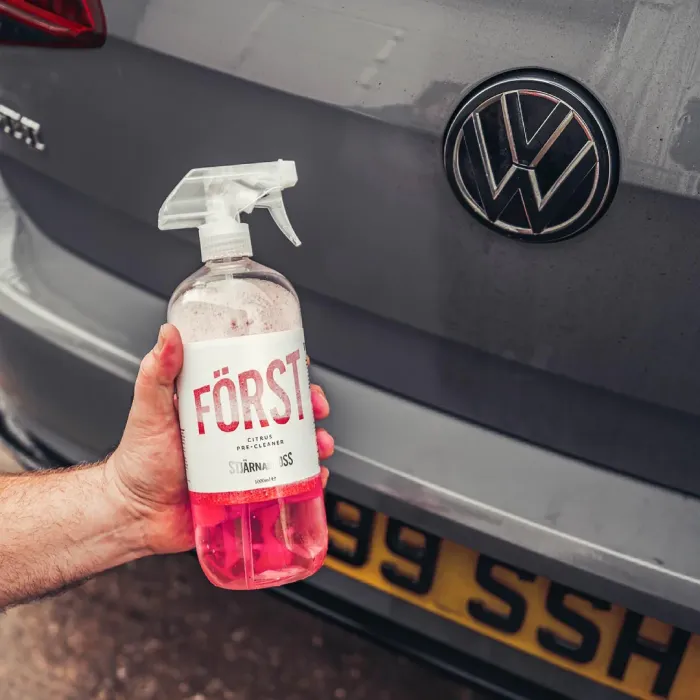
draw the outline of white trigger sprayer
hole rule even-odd
[[[203,261],[227,257],[251,256],[252,246],[248,225],[240,220],[241,214],[250,214],[254,208],[266,208],[281,231],[296,247],[302,244],[294,231],[287,215],[282,198],[282,191],[297,184],[296,164],[292,161],[279,160],[266,163],[193,169],[183,178],[166,199],[159,212],[158,225],[161,230],[198,227]]]

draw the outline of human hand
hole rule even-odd
[[[172,324],[166,324],[161,328],[157,344],[142,361],[136,381],[132,406],[120,444],[107,461],[105,468],[129,510],[141,524],[146,550],[154,553],[176,553],[194,548],[194,538],[185,473],[180,431],[175,401],[175,381],[182,367],[183,347],[179,332]],[[329,405],[321,387],[311,385],[314,419],[321,420],[329,415]],[[323,428],[317,428],[317,441],[321,460],[331,457],[334,449],[334,440]],[[322,470],[324,488],[329,475],[325,466]]]

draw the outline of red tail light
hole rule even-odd
[[[5,43],[53,46],[96,47],[104,44],[106,33],[106,24],[100,0],[0,0],[0,42]]]

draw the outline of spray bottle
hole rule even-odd
[[[252,248],[248,224],[240,222],[240,215],[259,207],[268,209],[278,227],[295,246],[301,245],[283,208],[282,191],[298,182],[295,163],[283,160],[268,163],[195,169],[188,173],[166,199],[159,213],[159,229],[198,227],[204,267],[180,284],[170,300],[167,319],[179,329],[184,343],[184,365],[178,381],[178,407],[198,557],[205,574],[215,585],[230,589],[258,589],[290,583],[305,578],[319,569],[326,555],[328,537],[299,301],[291,285],[281,274],[251,260]]]

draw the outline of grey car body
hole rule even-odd
[[[330,428],[338,439],[331,492],[510,563],[692,631],[700,631],[700,334],[696,299],[700,298],[700,121],[700,11],[695,1],[505,0],[270,1],[107,0],[108,43],[96,51],[3,48],[0,52],[0,103],[41,125],[42,149],[0,133],[0,372],[7,439],[38,462],[95,460],[116,445],[125,420],[138,361],[152,344],[174,286],[200,264],[195,232],[159,232],[157,208],[189,168],[287,158],[296,160],[301,182],[286,198],[287,210],[305,245],[291,250],[264,214],[253,215],[255,257],[288,275],[301,295],[309,353],[334,405]],[[589,91],[608,113],[620,144],[620,186],[609,210],[591,229],[568,241],[534,246],[500,236],[469,215],[450,189],[443,164],[443,137],[451,118],[474,87],[498,73],[529,68],[565,74]],[[402,603],[327,570],[309,582],[325,610],[346,602],[451,651],[460,651],[562,694],[610,699],[618,695]]]

